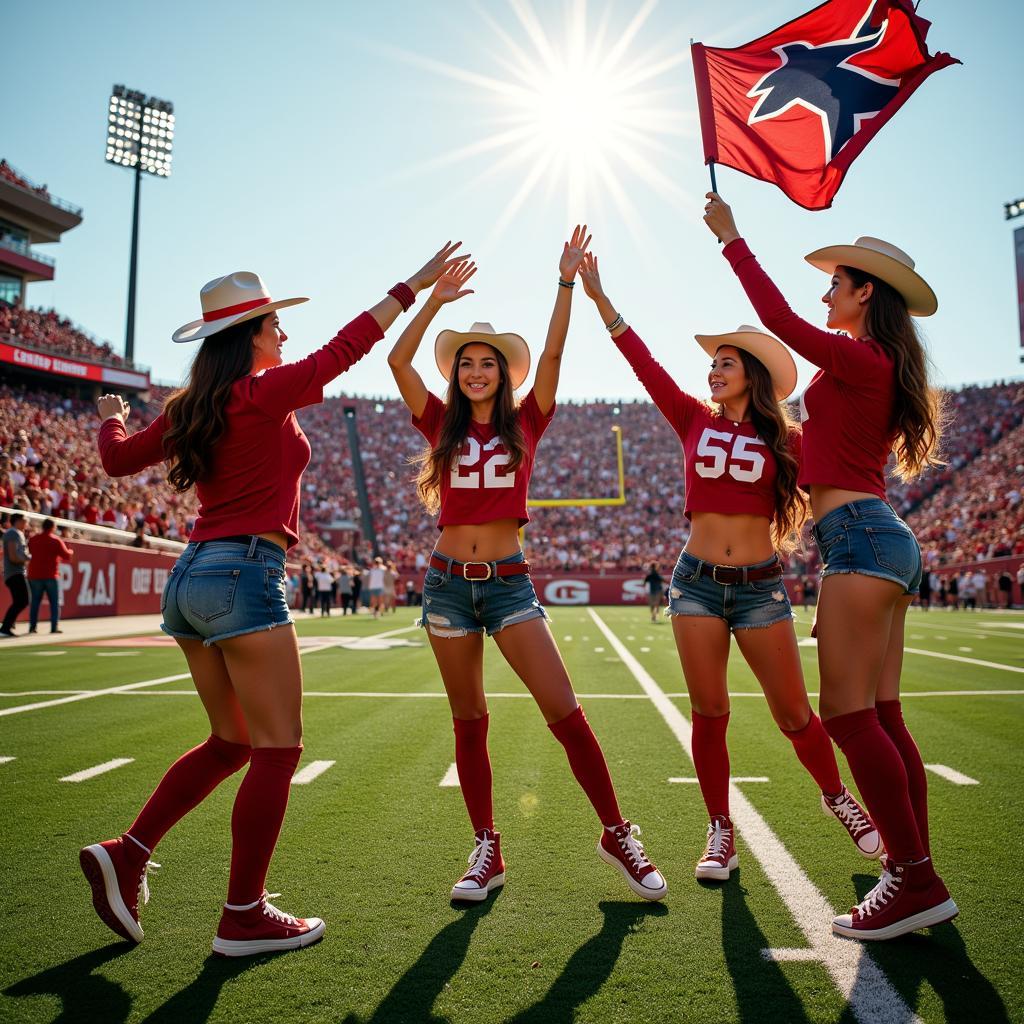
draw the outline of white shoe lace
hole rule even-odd
[[[634,862],[635,868],[639,870],[651,864],[645,853],[643,845],[636,837],[642,834],[640,828],[635,824],[627,823],[629,827],[628,832],[616,832],[616,837],[623,852]]]
[[[467,873],[466,878],[486,873],[494,848],[494,842],[492,838],[485,836],[476,839],[476,844],[473,851],[467,859],[470,869]]]
[[[142,872],[138,888],[138,892],[142,899],[144,905],[149,903],[150,893],[147,876],[150,870],[159,870],[161,865],[148,859],[143,866]]]
[[[834,803],[830,801],[830,806],[834,813],[851,833],[858,835],[863,832],[869,831],[871,827],[862,810],[847,790],[840,799]]]
[[[707,844],[703,860],[718,860],[725,861],[731,836],[731,829],[725,827],[718,821],[713,821],[708,824],[707,835]]]
[[[876,885],[854,909],[860,918],[867,918],[874,912],[882,909],[897,893],[902,882],[901,874],[891,872],[887,869],[883,869],[882,876]]]
[[[263,911],[265,915],[286,925],[293,926],[299,926],[299,921],[294,917],[281,911],[272,904],[270,900],[281,896],[281,893],[265,893],[263,901]]]

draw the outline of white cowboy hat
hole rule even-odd
[[[306,302],[309,298],[301,297],[274,301],[259,275],[251,272],[236,272],[210,281],[202,287],[200,295],[203,318],[185,324],[173,333],[172,339],[176,344],[202,339],[221,331],[234,324],[264,315],[274,310]]]
[[[832,276],[837,266],[849,266],[873,275],[894,288],[904,299],[910,314],[916,316],[929,316],[937,312],[938,302],[933,290],[915,270],[914,259],[895,246],[877,238],[862,236],[851,245],[832,245],[817,250],[805,256],[806,262]]]
[[[773,336],[756,327],[742,324],[735,332],[717,335],[694,335],[697,341],[707,354],[713,358],[721,346],[731,346],[747,351],[762,363],[768,371],[773,383],[777,400],[783,401],[791,395],[797,385],[797,371],[794,359],[784,344]]]
[[[501,352],[507,360],[513,390],[518,389],[526,379],[530,366],[530,352],[525,340],[519,335],[512,333],[497,334],[491,324],[476,321],[467,332],[442,331],[435,341],[435,357],[438,368],[445,380],[450,380],[452,365],[456,353],[464,345],[475,342],[484,343]]]

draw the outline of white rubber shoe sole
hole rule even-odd
[[[734,854],[724,867],[713,863],[698,863],[695,870],[695,877],[700,880],[711,880],[724,881],[728,880],[733,870],[738,869],[738,854]]]
[[[144,936],[143,928],[133,917],[122,899],[115,869],[109,854],[101,845],[93,844],[80,850],[80,864],[93,892],[93,903],[99,917],[116,933],[140,943]]]
[[[452,901],[459,902],[467,901],[478,902],[485,900],[491,891],[504,885],[505,879],[505,872],[493,875],[485,888],[462,888],[457,884],[453,889],[450,897]]]
[[[319,918],[308,918],[307,923],[311,926],[308,931],[288,938],[274,939],[231,940],[215,937],[212,944],[213,951],[222,956],[237,957],[292,950],[302,948],[318,942],[325,934],[325,923]]]
[[[874,834],[876,838],[876,845],[870,852],[861,847],[859,842],[854,841],[854,845],[860,855],[870,860],[875,860],[880,858],[885,852],[884,846],[880,834],[876,828]],[[846,830],[845,826],[831,808],[824,794],[821,795],[821,807],[823,815],[828,818],[838,821],[841,826]]]
[[[858,940],[875,941],[893,939],[920,929],[934,926],[950,921],[958,915],[959,910],[951,897],[941,904],[880,929],[868,930],[852,927],[852,915],[840,915],[833,919],[832,932],[837,935]]]
[[[663,885],[657,889],[645,886],[634,879],[623,864],[613,855],[606,851],[599,840],[596,846],[597,853],[603,861],[619,870],[632,891],[643,898],[652,901],[662,900],[668,891],[667,881],[663,881]]]

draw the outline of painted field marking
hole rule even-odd
[[[301,785],[308,784],[332,767],[337,762],[334,760],[314,760],[294,774],[290,784],[295,785]]]
[[[767,783],[770,781],[768,777],[758,776],[759,777],[750,776],[748,777],[730,777],[731,783]],[[670,783],[678,783],[699,784],[699,779],[695,777],[670,777],[667,781]]]
[[[865,1024],[921,1024],[919,1017],[912,1012],[861,943],[839,940],[831,934],[831,922],[835,911],[738,787],[730,783],[730,802],[733,822],[810,945],[805,958],[823,964],[839,990],[848,1001],[855,1018]],[[692,762],[691,732],[689,723],[656,682],[591,608],[589,614],[649,697],[686,754]],[[764,954],[774,959],[774,951]]]
[[[456,763],[453,762],[449,767],[439,783],[439,787],[445,787],[460,788],[460,783]]]
[[[965,653],[973,653],[973,648],[968,646],[958,646],[958,651]]]
[[[62,778],[58,781],[74,783],[82,782],[97,776],[108,772],[133,762],[134,758],[116,758],[98,765],[85,769]]]
[[[129,651],[99,652],[96,653],[96,657],[110,658],[117,657],[130,657],[137,656],[142,652],[135,650]]]
[[[0,764],[8,763],[16,759],[14,756],[0,756]]]
[[[32,656],[43,657],[51,657],[64,655],[68,653],[66,650],[59,650],[57,651],[37,651],[29,652]]]
[[[603,653],[605,652],[605,648],[603,647],[595,647],[594,650],[595,653]]]
[[[954,655],[905,647],[904,652],[906,653],[952,661],[1017,673],[1024,673],[1024,667],[1008,665],[1000,663]]]
[[[17,691],[7,692],[0,691],[0,697],[4,698],[15,697],[38,696],[49,696],[88,693],[92,691],[87,690],[67,689],[51,689],[47,690]]]
[[[925,764],[924,768],[954,784],[959,785],[980,785],[979,781],[961,773],[947,766],[939,764]]]

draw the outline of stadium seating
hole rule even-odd
[[[16,308],[0,302],[0,339],[8,339],[50,352],[69,355],[111,366],[125,366],[125,359],[113,351],[109,343],[95,340],[53,310],[37,310]]]

